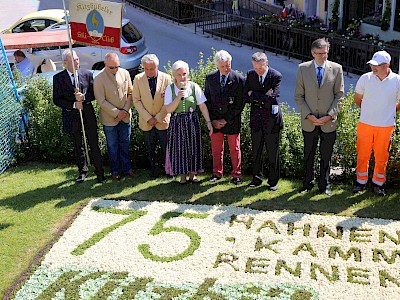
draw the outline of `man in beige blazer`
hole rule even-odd
[[[133,177],[134,175],[129,154],[131,128],[132,82],[128,71],[124,69],[120,68],[119,59],[117,53],[106,53],[104,62],[105,68],[94,78],[94,92],[96,100],[100,107],[100,120],[102,124],[106,138],[110,162],[110,172],[114,181],[119,181],[121,174]]]
[[[331,194],[329,181],[330,169],[330,164],[333,148],[336,138],[337,117],[342,99],[344,95],[344,83],[342,66],[336,63],[327,60],[329,49],[329,42],[323,38],[314,41],[311,46],[311,53],[314,59],[311,61],[300,64],[298,70],[294,97],[301,114],[302,131],[304,139],[305,175],[302,188],[299,192],[304,193],[310,191],[314,184],[314,159],[319,139],[320,163],[320,169],[318,181],[319,192],[329,195]]]
[[[158,70],[159,60],[155,54],[148,54],[142,57],[141,62],[144,70],[145,71],[135,76],[133,86],[133,103],[139,114],[139,126],[144,132],[145,143],[151,168],[151,178],[155,179],[159,175],[156,169],[156,163],[157,159],[156,152],[157,140],[159,141],[163,156],[163,162],[165,162],[165,156],[167,140],[167,129],[169,125],[170,115],[164,108],[164,93],[166,89],[171,83],[171,76]]]

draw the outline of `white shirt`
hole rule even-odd
[[[68,70],[67,71],[68,73],[70,78],[73,85],[75,86],[75,80],[73,75],[72,77],[73,73]],[[76,71],[77,75],[78,77],[78,74]]]
[[[20,62],[16,62],[15,64],[17,68],[20,72],[21,76],[29,76],[33,74],[34,72],[34,67],[32,62],[26,57]]]
[[[192,94],[192,90],[191,85],[194,84],[195,88],[195,98],[196,96],[197,105],[201,104],[207,101],[205,96],[199,85],[193,82],[189,82],[186,90],[185,91],[185,98],[191,95]],[[173,102],[171,86],[168,86],[165,92],[164,100],[164,104],[167,105]],[[174,84],[175,91],[175,95],[179,94],[180,89]]]
[[[400,76],[390,71],[389,75],[382,81],[375,75],[371,72],[362,75],[358,81],[355,90],[356,93],[363,95],[361,106],[360,122],[373,126],[386,127],[392,126],[395,124],[396,116],[396,104],[400,97]]]
[[[263,83],[268,72],[269,68],[268,65],[266,69],[266,70],[262,76],[258,76],[262,78],[261,80],[263,80],[261,82]]]

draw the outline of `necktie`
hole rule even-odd
[[[72,73],[70,77],[73,85],[75,85],[75,83],[74,74]]]
[[[261,87],[263,84],[262,76],[259,76],[259,83]]]
[[[149,82],[150,89],[153,99],[155,94],[156,88],[156,77],[153,77],[148,79],[149,81]]]
[[[322,67],[317,67],[318,71],[317,74],[318,86],[320,87],[322,80],[322,71],[321,73]]]
[[[225,79],[226,75],[223,75],[222,74],[221,79],[220,86],[221,84],[221,89],[223,89],[225,85]]]

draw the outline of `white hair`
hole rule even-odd
[[[185,62],[181,60],[179,60],[175,62],[174,63],[172,66],[172,73],[175,74],[177,70],[181,69],[185,69],[188,73],[189,71],[189,65]]]
[[[142,64],[147,64],[153,62],[157,66],[159,66],[159,61],[158,57],[154,54],[147,54],[143,56],[141,60],[141,64],[144,65]]]
[[[66,61],[68,55],[70,55],[70,53],[71,53],[69,49],[65,49],[62,54],[62,60],[65,61]],[[78,59],[78,56],[75,50],[72,50],[73,56],[73,57],[77,57]]]
[[[215,53],[215,55],[214,60],[217,65],[220,62],[226,62],[226,61],[230,62],[232,61],[232,57],[228,52],[224,50],[221,50]]]
[[[264,63],[268,61],[267,55],[265,53],[261,52],[257,52],[252,55],[252,61],[257,62],[264,62]]]

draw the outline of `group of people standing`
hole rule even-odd
[[[247,72],[246,77],[231,69],[232,57],[226,50],[215,52],[215,64],[218,69],[206,75],[204,91],[194,82],[190,81],[188,64],[180,59],[172,65],[172,77],[158,69],[159,61],[155,54],[146,54],[142,59],[143,72],[135,76],[133,83],[128,72],[120,67],[118,56],[114,53],[107,53],[104,61],[105,67],[94,79],[91,73],[79,68],[79,59],[75,53],[66,50],[63,54],[66,69],[53,77],[53,102],[62,108],[63,130],[73,136],[79,175],[75,182],[83,182],[88,174],[87,159],[83,145],[82,122],[91,151],[98,183],[106,182],[98,142],[97,124],[92,102],[95,98],[100,107],[100,118],[106,138],[112,179],[117,182],[124,176],[135,176],[129,155],[131,128],[132,105],[137,109],[140,129],[144,131],[144,139],[150,165],[150,176],[154,179],[162,173],[157,166],[157,145],[161,150],[167,176],[180,176],[179,184],[198,183],[197,173],[204,171],[203,148],[199,111],[205,120],[211,141],[213,171],[210,181],[215,182],[224,176],[223,163],[225,137],[228,143],[232,167],[231,182],[236,185],[242,184],[240,135],[241,127],[241,114],[246,103],[250,105],[250,123],[252,146],[252,179],[248,187],[259,187],[264,180],[263,159],[266,147],[268,160],[268,172],[266,176],[269,190],[277,192],[280,175],[280,131],[283,127],[283,119],[279,99],[282,76],[280,72],[270,67],[265,52],[256,52],[251,57],[253,69]],[[311,44],[313,60],[299,65],[294,97],[301,114],[301,122],[304,139],[305,173],[301,193],[309,192],[315,183],[314,158],[319,143],[320,160],[319,175],[317,182],[320,193],[331,195],[329,180],[330,162],[336,137],[337,117],[344,94],[344,83],[342,67],[338,64],[327,60],[330,44],[324,39],[318,39]],[[368,163],[371,150],[375,153],[374,191],[379,195],[384,195],[383,187],[388,157],[390,137],[393,131],[396,113],[400,108],[400,77],[390,70],[390,54],[380,50],[369,62],[373,71],[362,76],[356,86],[355,102],[361,107],[361,116],[358,128],[357,150],[358,154],[356,193],[364,190],[368,177]]]
[[[300,110],[304,141],[305,173],[301,193],[307,193],[312,189],[315,183],[314,176],[314,158],[319,141],[320,164],[317,184],[320,192],[330,195],[331,191],[329,180],[331,158],[336,137],[337,119],[344,93],[344,84],[343,73],[341,65],[327,60],[329,51],[329,42],[324,39],[316,39],[311,46],[311,53],[314,59],[299,65],[294,98]],[[384,185],[386,181],[386,171],[389,155],[391,136],[393,132],[396,119],[396,113],[400,108],[400,76],[392,72],[390,68],[391,56],[385,51],[377,51],[368,62],[372,71],[361,76],[356,85],[354,101],[361,109],[360,117],[357,128],[357,135],[356,148],[357,154],[356,183],[352,192],[357,193],[365,190],[368,179],[368,167],[372,149],[375,160],[374,173],[372,179],[374,194],[381,196],[385,195]]]

